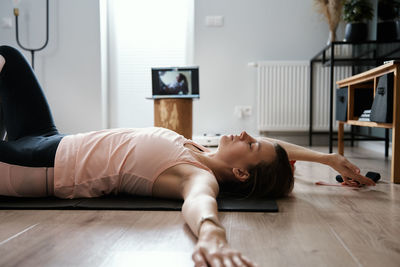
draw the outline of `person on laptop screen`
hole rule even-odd
[[[165,68],[152,68],[152,98],[199,98],[199,71],[198,67],[169,67]]]
[[[188,94],[189,90],[188,89],[188,83],[187,79],[185,75],[181,73],[177,73],[176,80],[168,84],[164,84],[164,83],[160,77],[161,88],[165,93],[166,94],[171,95],[175,95]],[[159,73],[161,77],[161,75],[165,74],[165,72]]]

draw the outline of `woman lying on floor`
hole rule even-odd
[[[0,141],[0,195],[27,197],[43,197],[52,195],[62,198],[98,197],[107,194],[125,193],[130,194],[184,199],[182,210],[184,219],[198,239],[193,258],[196,266],[255,266],[252,262],[228,245],[224,228],[218,219],[216,198],[220,191],[243,197],[269,197],[276,198],[288,195],[292,190],[294,181],[293,174],[289,160],[302,160],[318,162],[329,165],[345,177],[345,182],[350,184],[357,180],[360,184],[373,185],[373,181],[359,174],[359,169],[343,157],[336,154],[324,154],[284,142],[267,138],[256,139],[244,132],[239,135],[222,136],[217,152],[212,152],[174,132],[163,128],[123,129],[111,129],[73,135],[65,135],[59,134],[54,124],[50,110],[42,90],[32,70],[22,55],[16,49],[6,46],[0,46],[0,98],[2,102],[5,126],[8,134],[8,141]]]

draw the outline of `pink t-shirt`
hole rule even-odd
[[[205,151],[209,150],[172,131],[162,128],[134,128],[132,129],[110,129],[67,136],[62,139],[58,147],[55,158],[54,175],[54,195],[61,198],[97,197],[108,194],[116,194],[123,192],[131,194],[151,196],[153,184],[159,175],[168,168],[181,163],[188,163],[211,172],[209,168],[199,162],[188,148],[184,147],[187,142]]]

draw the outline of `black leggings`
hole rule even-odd
[[[0,161],[11,164],[32,167],[54,167],[54,160],[56,151],[59,144],[64,135],[60,134],[54,124],[50,109],[42,89],[34,74],[33,70],[22,54],[17,50],[8,46],[0,46],[0,54],[4,57],[6,62],[0,74],[0,99],[4,117],[4,122],[8,137],[8,141],[0,141]]]

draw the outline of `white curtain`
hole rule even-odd
[[[113,128],[118,127],[144,127],[153,126],[153,101],[144,99],[151,96],[151,67],[186,66],[192,63],[193,46],[194,10],[193,12],[194,0],[109,0],[108,5],[108,61],[109,83],[108,101],[109,107],[109,126]]]

